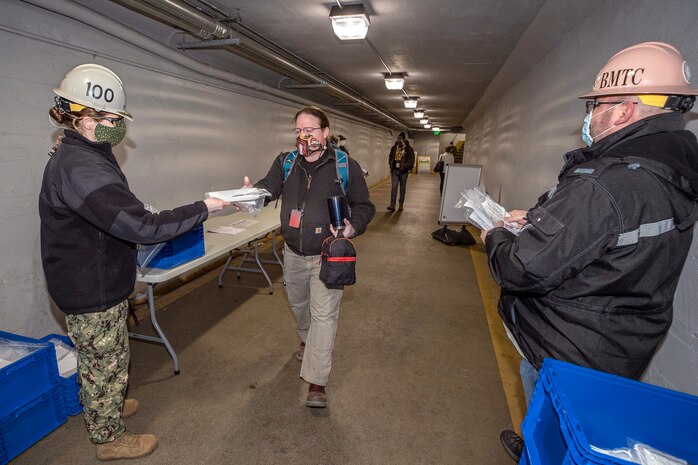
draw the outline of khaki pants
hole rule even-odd
[[[285,245],[284,250],[284,277],[286,284],[286,290],[291,308],[296,318],[298,336],[306,345],[300,375],[305,380],[310,383],[323,386],[327,385],[332,363],[332,354],[337,328],[340,303],[343,293],[343,289],[329,289],[319,280],[320,264],[320,256],[299,256]]]
[[[84,417],[89,436],[93,443],[97,444],[109,442],[119,438],[123,433],[125,428],[121,413],[128,382],[128,372],[130,356],[126,321],[128,305],[127,300],[103,312],[88,313],[75,315],[66,315],[68,334],[78,352],[78,376],[80,384],[80,399],[84,409]]]

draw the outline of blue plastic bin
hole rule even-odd
[[[520,465],[529,465],[530,463],[528,459],[528,455],[525,452],[522,454],[520,459],[518,463]]]
[[[200,226],[169,241],[165,245],[151,261],[147,266],[152,268],[169,269],[190,261],[205,254],[204,231],[203,225]]]
[[[590,445],[608,449],[628,447],[629,438],[693,463],[698,463],[698,448],[695,443],[698,436],[698,397],[546,358],[540,373],[539,380],[526,417],[522,426],[528,457],[531,465],[588,464],[615,464],[626,465],[630,462],[593,451]]]
[[[0,331],[0,338],[16,341],[43,345],[39,350],[15,362],[0,369],[0,420],[6,416],[46,392],[51,388],[58,385],[60,381],[55,358],[55,352],[52,344],[35,339]]]
[[[80,387],[78,383],[78,375],[76,373],[68,377],[64,377],[60,376],[60,382],[65,410],[68,415],[73,416],[79,414],[83,409],[79,399],[79,393]],[[40,339],[43,341],[48,341],[51,339],[58,339],[70,347],[74,347],[72,342],[69,337],[57,334],[50,334]]]
[[[0,465],[4,465],[37,442],[66,421],[67,417],[64,409],[61,388],[58,384],[46,392],[0,419]]]

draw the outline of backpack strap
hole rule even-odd
[[[282,166],[284,177],[284,182],[287,180],[294,167],[296,159],[298,154],[297,150],[293,150],[295,151],[288,152],[285,157]]]
[[[341,150],[335,150],[336,158],[336,164],[337,178],[340,183],[341,188],[344,195],[347,196],[347,191],[349,179],[349,159],[347,153]]]
[[[337,180],[339,181],[342,191],[345,196],[347,195],[347,191],[349,179],[349,159],[347,154],[343,151],[339,150],[335,150],[336,157],[335,162],[336,166]],[[284,182],[287,180],[294,167],[298,154],[297,149],[286,154],[282,165],[284,176]]]

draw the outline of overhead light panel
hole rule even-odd
[[[438,126],[433,126],[432,129],[435,134],[438,134],[440,131],[440,127]]]
[[[424,118],[420,119],[420,124],[424,125],[428,123],[429,121],[429,119],[427,118]]]
[[[429,123],[427,123],[423,125],[425,129],[429,129],[431,128],[431,124]]]
[[[402,90],[405,81],[403,73],[384,73],[384,79],[386,88],[390,90]]]
[[[424,118],[425,112],[425,110],[421,109],[416,109],[414,112],[414,117],[417,118]]]
[[[417,106],[419,97],[404,97],[404,104],[405,108],[411,109],[415,109]]]
[[[343,8],[336,5],[331,8],[330,18],[335,35],[341,40],[352,40],[363,39],[366,37],[368,29],[370,25],[370,21],[363,4],[354,4],[352,5],[344,5]]]

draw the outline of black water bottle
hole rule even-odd
[[[339,231],[343,230],[345,227],[344,220],[347,216],[347,210],[348,212],[346,197],[341,195],[330,197],[327,200],[330,216],[332,226]]]

